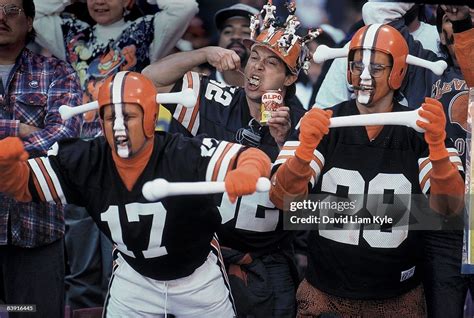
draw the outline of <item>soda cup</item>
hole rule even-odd
[[[272,116],[272,112],[279,108],[282,104],[283,102],[283,98],[280,92],[280,90],[270,90],[268,91],[262,95],[261,114],[261,118],[260,122],[262,125],[266,125],[268,121]]]

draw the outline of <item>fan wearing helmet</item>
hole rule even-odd
[[[62,205],[71,203],[85,207],[99,228],[117,247],[118,257],[104,308],[105,316],[121,317],[134,316],[159,316],[166,315],[203,317],[207,316],[230,317],[235,315],[230,293],[220,268],[219,247],[214,237],[222,219],[210,195],[167,197],[155,202],[148,202],[141,193],[144,183],[160,177],[175,182],[224,181],[230,200],[242,195],[255,192],[257,178],[269,175],[270,162],[267,156],[259,150],[209,138],[187,138],[162,132],[154,132],[154,125],[158,109],[156,102],[156,90],[152,82],[141,74],[132,72],[119,72],[104,82],[99,92],[99,112],[105,136],[88,141],[73,139],[61,142],[50,150],[47,157],[29,159],[19,138],[7,138],[0,141],[0,190],[21,201],[52,201]]]
[[[360,29],[355,34],[350,42],[348,58],[349,61],[347,73],[347,77],[349,84],[353,85],[358,103],[369,107],[377,102],[383,97],[392,101],[394,91],[400,87],[407,70],[406,60],[408,53],[408,47],[404,39],[399,32],[387,25],[374,24]],[[388,82],[385,78],[388,73]]]
[[[474,71],[472,59],[474,48],[473,10],[467,6],[455,5],[439,5],[436,14],[436,29],[440,39],[439,46],[442,52],[442,58],[448,63],[448,67],[443,74],[435,74],[416,67],[410,67],[406,78],[400,90],[407,100],[408,107],[417,109],[426,95],[436,99],[443,105],[447,120],[446,131],[447,136],[455,145],[465,166],[470,143],[466,136],[468,130],[468,109],[469,87],[474,87]],[[464,272],[471,273],[473,268],[466,254],[468,242],[465,238],[463,215],[444,224],[446,230],[426,232],[424,236],[425,278],[423,282],[429,318],[460,317],[464,314],[464,304],[468,290],[474,291],[474,282],[471,275],[463,275]],[[378,23],[383,21],[395,27],[404,37],[408,44],[410,54],[431,61],[439,61],[440,57],[434,54],[412,38],[404,25],[402,15],[414,6],[409,3],[379,3],[370,1],[363,6],[363,16],[366,23]]]
[[[100,107],[100,115],[102,120],[103,130],[107,132],[106,135],[107,140],[120,158],[129,158],[140,152],[149,142],[154,135],[155,127],[155,119],[157,115],[158,109],[155,99],[156,94],[156,90],[153,84],[149,81],[144,79],[141,75],[124,72],[120,72],[116,77],[111,77],[104,83],[105,87],[100,92],[98,99]]]
[[[394,98],[394,90],[401,86],[406,70],[407,44],[398,32],[390,26],[378,24],[365,26],[353,36],[348,54],[348,79],[354,86],[357,98],[339,104],[327,110],[313,108],[301,119],[299,131],[286,142],[277,160],[276,171],[272,178],[271,200],[278,207],[288,209],[283,203],[305,199],[309,192],[311,200],[323,203],[314,213],[316,223],[304,228],[310,230],[308,241],[308,265],[306,276],[297,291],[298,317],[316,317],[331,312],[342,316],[393,317],[424,317],[426,312],[421,283],[421,237],[411,219],[420,215],[417,204],[421,201],[426,207],[421,213],[437,219],[458,214],[462,211],[464,186],[461,174],[462,166],[457,152],[446,138],[445,128],[446,120],[441,103],[427,97],[420,110],[417,125],[426,130],[423,135],[406,126],[378,126],[329,128],[332,117],[352,115],[407,111]],[[391,220],[382,225],[377,218]]]

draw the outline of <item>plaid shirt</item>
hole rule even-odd
[[[60,105],[78,105],[82,103],[82,93],[77,75],[69,65],[55,58],[49,58],[32,53],[29,49],[24,49],[18,58],[9,76],[5,91],[5,96],[0,96],[0,139],[10,136],[19,136],[19,124],[23,123],[37,127],[42,130],[33,133],[22,139],[26,150],[31,157],[44,156],[52,145],[59,140],[77,136],[80,124],[77,118],[63,122],[58,111]],[[62,206],[46,203],[19,203],[12,199],[0,194],[0,245],[9,244],[22,247],[34,247],[44,245],[55,241],[64,235],[64,219]]]

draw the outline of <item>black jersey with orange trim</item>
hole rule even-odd
[[[204,134],[209,137],[232,142],[236,142],[236,135],[239,129],[249,126],[251,118],[244,88],[229,86],[194,72],[188,72],[181,81],[177,82],[172,91],[180,91],[185,88],[192,88],[199,98],[195,106],[188,109],[182,105],[165,105],[170,111],[175,119],[179,122],[194,136]],[[218,232],[221,245],[245,252],[265,252],[287,247],[291,241],[293,233],[284,231],[282,214],[269,199],[268,193],[256,193],[249,196],[241,197],[232,205],[225,194],[217,197],[217,203],[223,219],[223,228]],[[261,140],[259,148],[263,151],[274,161],[279,153],[279,149],[267,126],[262,126],[261,131]],[[301,105],[288,105],[290,109],[291,122],[296,124],[305,112]]]
[[[420,284],[421,231],[410,230],[420,219],[414,219],[414,206],[423,207],[425,203],[430,214],[424,194],[429,193],[431,168],[428,147],[422,134],[404,126],[384,126],[378,136],[370,141],[365,127],[354,127],[332,128],[316,149],[311,164],[314,174],[310,194],[328,194],[325,200],[337,203],[337,197],[348,197],[353,206],[349,206],[344,209],[319,209],[320,222],[315,230],[311,231],[308,241],[308,266],[305,278],[315,287],[329,294],[350,299],[384,299],[398,296]],[[354,99],[340,104],[332,108],[334,117],[360,114]],[[292,141],[286,142],[276,163],[284,163],[289,156],[293,155],[299,143],[296,135],[291,137]],[[371,220],[373,216],[386,216],[393,220],[393,225],[363,224],[361,217]],[[462,162],[452,144],[447,139],[447,145],[451,160],[462,171]],[[410,110],[395,102],[393,112]],[[335,219],[339,219],[343,223],[336,223]],[[342,220],[348,220],[345,224]]]
[[[232,167],[244,147],[239,145],[207,138],[186,138],[178,134],[174,135],[159,132],[155,134],[153,151],[148,163],[131,191],[127,190],[119,175],[112,158],[111,150],[103,136],[90,141],[74,140],[64,141],[46,157],[28,160],[31,171],[30,190],[35,200],[40,199],[74,204],[85,207],[104,234],[113,241],[124,258],[139,274],[158,280],[168,280],[188,276],[205,261],[210,251],[210,243],[221,222],[221,218],[214,202],[214,198],[209,195],[181,196],[168,197],[156,202],[148,202],[143,196],[141,191],[145,182],[158,178],[163,178],[171,182],[223,181],[228,170]]]

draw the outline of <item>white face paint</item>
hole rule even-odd
[[[113,126],[114,138],[116,146],[116,150],[119,157],[124,158],[128,158],[130,155],[129,139],[128,132],[125,125],[124,121],[123,110],[123,104],[113,104],[115,115],[114,122]]]
[[[115,147],[117,153],[119,157],[124,158],[130,158],[130,153],[129,138],[124,119],[123,110],[124,105],[122,98],[122,89],[124,82],[125,76],[128,72],[120,72],[116,74],[114,79],[112,97],[112,101],[114,109],[114,119],[113,128]]]
[[[370,101],[374,93],[373,84],[373,80],[370,74],[369,70],[370,60],[371,62],[372,51],[364,48],[363,53],[363,57],[362,61],[364,65],[363,71],[360,76],[360,80],[359,87],[366,87],[370,89],[364,90],[366,89],[358,90],[357,100],[360,104],[367,105]]]

